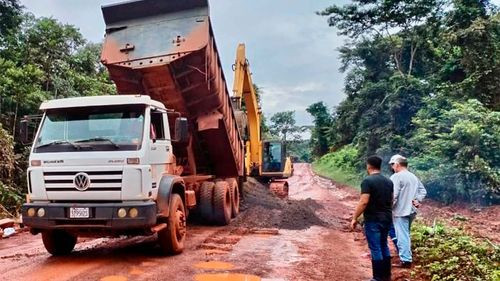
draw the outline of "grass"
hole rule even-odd
[[[358,190],[360,189],[361,180],[360,176],[356,173],[352,171],[347,171],[344,169],[330,165],[329,163],[324,161],[323,162],[317,161],[312,164],[312,168],[315,173],[321,176],[332,179],[336,182],[346,185],[350,186]]]
[[[472,237],[461,230],[441,223],[435,223],[431,227],[417,221],[412,228],[412,241],[416,265],[412,273],[413,275],[422,276],[425,280],[438,281],[476,281],[493,281],[500,280],[500,248],[495,244]]]

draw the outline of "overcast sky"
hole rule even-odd
[[[344,75],[338,71],[340,65],[337,49],[346,39],[337,36],[335,29],[328,26],[325,17],[318,16],[314,13],[332,4],[346,4],[348,0],[210,0],[211,8],[211,18],[229,89],[232,89],[232,74],[231,66],[234,62],[236,46],[240,41],[247,44],[247,56],[251,64],[254,83],[263,88],[263,111],[267,117],[278,111],[295,110],[298,124],[311,124],[311,119],[305,110],[309,104],[319,101],[324,101],[331,107],[337,105],[344,97],[342,92]],[[54,17],[64,23],[76,25],[88,40],[95,42],[103,41],[104,25],[100,8],[102,4],[121,2],[121,0],[20,0],[28,10],[38,16]]]

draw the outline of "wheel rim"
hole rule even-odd
[[[185,235],[186,233],[186,223],[185,216],[183,210],[179,209],[178,208],[175,215],[176,217],[176,237],[178,241],[181,241]]]
[[[231,206],[231,196],[229,188],[226,193],[226,199],[225,197],[226,205]]]
[[[239,191],[237,187],[235,187],[234,190],[234,205],[237,211],[239,208]]]

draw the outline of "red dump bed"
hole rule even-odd
[[[163,103],[168,108],[179,112],[190,120],[191,141],[187,147],[174,147],[178,162],[184,166],[184,175],[209,174],[219,177],[234,177],[243,175],[244,148],[242,140],[239,134],[211,26],[207,0],[141,0],[102,7],[106,28],[106,35],[101,58],[108,69],[112,80],[116,83],[119,94],[146,94]]]

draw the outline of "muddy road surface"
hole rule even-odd
[[[351,190],[336,187],[332,182],[314,175],[308,164],[295,164],[295,176],[289,179],[290,195],[288,200],[280,200],[272,196],[256,182],[251,182],[245,186],[244,211],[227,227],[207,226],[194,222],[189,225],[187,245],[183,255],[164,257],[160,256],[153,237],[81,239],[70,256],[52,257],[44,250],[40,235],[33,236],[27,232],[21,233],[7,239],[0,240],[0,280],[98,280],[107,281],[140,280],[252,281],[317,280],[368,280],[371,272],[369,257],[361,233],[348,231],[346,227],[357,198]]]

